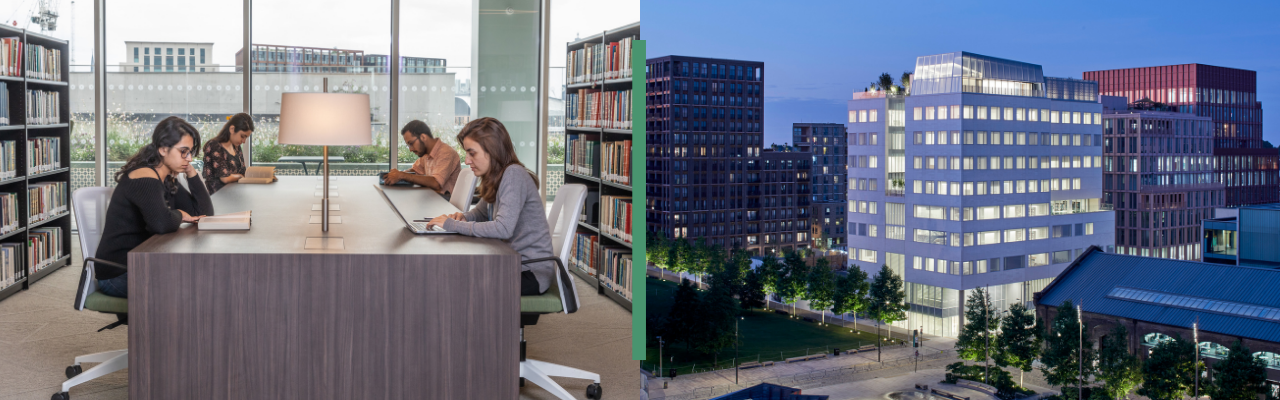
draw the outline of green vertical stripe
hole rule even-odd
[[[632,219],[632,313],[633,323],[632,338],[633,360],[645,360],[646,326],[646,234],[647,230],[646,173],[645,155],[646,145],[646,98],[645,94],[647,78],[646,40],[636,40],[632,47],[632,150],[631,161],[632,202],[633,206]]]

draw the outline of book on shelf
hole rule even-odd
[[[579,221],[588,225],[594,226],[598,224],[599,218],[599,194],[598,190],[588,190],[588,192],[581,212],[579,216]]]
[[[275,182],[278,180],[274,174],[275,168],[274,166],[251,166],[246,168],[246,171],[243,177],[238,181],[239,183],[254,184],[266,184]]]
[[[19,37],[7,37],[5,38],[0,38],[0,75],[14,77],[21,77],[22,65],[22,52],[23,44]]]
[[[566,123],[568,127],[619,129],[631,129],[631,114],[632,94],[631,90],[602,91],[598,89],[579,89],[566,94]]]
[[[28,164],[28,174],[34,174],[41,173],[58,169],[62,167],[61,160],[61,138],[57,137],[37,137],[28,140],[27,156]]]
[[[620,295],[627,300],[632,300],[632,295],[631,285],[632,279],[632,265],[631,267],[632,254],[630,249],[613,247],[606,247],[601,250],[604,260],[603,265],[604,267],[600,274],[602,285]]]
[[[0,289],[6,288],[16,283],[26,276],[26,269],[20,261],[21,249],[20,250],[21,243],[4,243],[0,245]]]
[[[64,250],[62,247],[62,238],[63,232],[61,227],[43,227],[30,230],[28,234],[28,259],[31,260],[27,265],[30,267],[29,274],[39,271],[48,266],[61,257]]]
[[[62,77],[61,62],[61,50],[28,43],[25,45],[26,63],[26,77],[37,79],[55,81],[61,81]]]
[[[0,179],[6,179],[18,177],[17,176],[16,141],[10,140],[6,141],[0,141]]]
[[[602,156],[603,158],[601,175],[602,179],[612,182],[627,185],[631,183],[630,178],[631,164],[630,166],[632,148],[630,139],[625,141],[609,142],[604,143]]]
[[[55,91],[31,90],[27,90],[26,101],[27,105],[26,116],[26,124],[37,125],[57,124],[60,123],[60,93]]]
[[[28,223],[36,223],[65,212],[68,210],[67,194],[67,182],[41,182],[28,185]]]
[[[581,135],[570,135],[568,142],[569,151],[566,166],[567,170],[573,173],[592,177],[596,177],[595,170],[595,161],[599,152],[599,143],[593,139],[587,138]]]
[[[570,266],[593,276],[597,275],[597,250],[599,246],[599,237],[594,233],[576,233],[570,251]]]
[[[0,126],[9,125],[10,123],[9,98],[8,82],[0,82]]]
[[[0,193],[0,234],[6,234],[16,230],[20,226],[19,213],[18,193]]]
[[[631,231],[631,218],[632,208],[630,196],[606,196],[601,196],[602,219],[600,229],[604,232],[627,243],[631,243],[632,238]]]
[[[604,43],[597,42],[591,43],[584,43],[583,48],[567,52],[566,69],[566,81],[570,84],[592,82],[608,79],[620,79],[632,76],[632,64],[631,57],[633,45],[633,38],[627,37],[616,42]]]
[[[243,211],[234,213],[212,216],[206,216],[200,219],[197,225],[199,230],[249,230],[251,226],[251,211]]]

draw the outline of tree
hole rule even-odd
[[[678,266],[672,270],[679,272],[693,274],[697,274],[698,263],[697,250],[692,242],[687,239],[679,239],[673,251],[677,254],[675,265]]]
[[[1034,312],[1030,311],[1022,302],[1016,302],[1001,321],[1001,333],[997,335],[994,360],[998,366],[1016,368],[1020,370],[1019,386],[1025,387],[1023,383],[1023,374],[1032,370],[1034,361],[1040,356],[1043,332],[1036,322]]]
[[[1253,356],[1251,351],[1237,340],[1230,349],[1226,358],[1213,366],[1214,374],[1212,384],[1206,388],[1209,396],[1215,400],[1257,400],[1257,395],[1267,393],[1266,374],[1266,365],[1259,357]]]
[[[891,75],[886,72],[880,75],[875,83],[877,88],[882,91],[887,91],[894,87],[894,81]]]
[[[1142,368],[1143,378],[1142,387],[1136,392],[1153,400],[1178,400],[1186,397],[1193,387],[1198,361],[1196,359],[1198,349],[1192,341],[1182,339],[1180,335],[1173,339],[1164,341],[1158,344],[1151,350],[1151,354],[1145,361]]]
[[[908,308],[905,302],[905,296],[902,279],[892,272],[885,264],[874,277],[869,290],[870,303],[867,311],[871,317],[887,325],[906,318],[905,312]],[[879,327],[877,327],[877,346],[881,344]]]
[[[837,280],[835,294],[832,308],[832,312],[838,315],[853,313],[856,320],[856,314],[865,311],[869,303],[868,295],[869,287],[867,280],[867,275],[861,268],[855,267],[849,269],[847,274]]]
[[[1118,322],[1116,326],[1102,341],[1097,367],[1097,379],[1103,382],[1102,387],[1109,399],[1118,399],[1127,397],[1142,381],[1142,364],[1136,355],[1130,353],[1128,346],[1129,338],[1126,327]]]
[[[744,309],[750,309],[763,308],[765,305],[765,296],[763,272],[759,270],[748,270],[745,274],[744,283],[740,288],[738,295],[740,306]]]
[[[668,240],[663,231],[653,232],[646,242],[646,261],[661,269],[667,269],[667,260],[666,253],[668,250]]]
[[[999,329],[999,317],[994,310],[988,294],[982,287],[972,290],[965,303],[964,314],[965,323],[958,336],[955,346],[958,357],[965,360],[976,362],[985,361],[990,354],[994,353],[992,346],[998,343],[991,339],[990,334]]]
[[[782,283],[782,278],[786,272],[783,267],[773,255],[765,255],[762,260],[762,264],[757,270],[766,294],[780,295]]]
[[[792,315],[795,315],[795,302],[805,297],[805,292],[807,285],[808,266],[803,260],[797,252],[789,252],[784,255],[784,263],[785,274],[779,279],[780,283],[780,289],[778,293],[784,302],[792,305]]]
[[[1264,140],[1262,144],[1264,149],[1274,149],[1275,147],[1271,142]]]
[[[698,320],[693,324],[695,331],[690,335],[694,340],[693,348],[697,351],[704,354],[714,354],[727,347],[732,346],[734,338],[734,320],[740,313],[739,307],[733,297],[733,281],[735,272],[730,268],[721,268],[710,273],[710,289],[703,293],[699,305]]]
[[[692,348],[693,335],[700,319],[701,301],[697,291],[687,279],[683,279],[676,291],[672,305],[665,322],[663,335],[667,341],[674,344],[683,343]]]
[[[835,277],[828,264],[826,258],[821,258],[816,261],[816,265],[809,271],[807,284],[806,297],[809,302],[812,309],[822,313],[822,324],[825,324],[825,311],[830,309],[833,305],[835,294]]]
[[[1047,382],[1054,386],[1061,387],[1064,398],[1073,399],[1077,398],[1077,390],[1068,390],[1070,386],[1082,385],[1080,369],[1083,359],[1083,377],[1092,375],[1095,355],[1092,349],[1092,343],[1087,329],[1081,330],[1080,322],[1077,317],[1077,312],[1071,301],[1067,300],[1058,307],[1056,316],[1051,325],[1052,331],[1046,338],[1046,348],[1040,360],[1042,364],[1041,370]]]
[[[912,72],[903,72],[903,73],[900,79],[900,82],[905,91],[910,92]]]

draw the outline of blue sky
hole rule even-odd
[[[1199,63],[1258,71],[1258,97],[1264,108],[1264,138],[1280,146],[1280,1],[1205,2],[1201,1],[1082,1],[1060,2],[999,1],[914,1],[902,2],[715,0],[643,0],[641,10],[644,37],[648,42],[649,56],[680,55],[760,61],[765,62],[765,144],[789,142],[792,122],[843,122],[848,98],[885,71],[896,77],[913,69],[916,56],[965,51],[1043,65],[1045,76],[1081,78],[1084,71],[1190,63]]]

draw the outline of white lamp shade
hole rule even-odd
[[[368,94],[330,93],[283,93],[281,99],[281,108],[278,143],[300,145],[348,146],[372,144],[370,116],[370,103]]]

